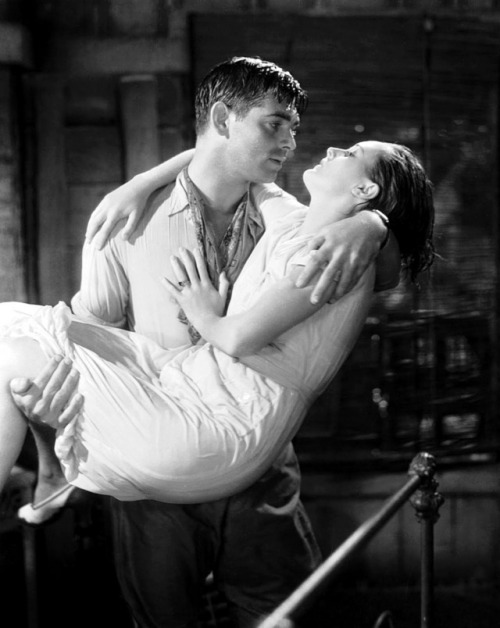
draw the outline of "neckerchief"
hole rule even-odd
[[[260,213],[253,203],[248,192],[242,198],[220,243],[216,242],[214,234],[206,219],[206,213],[205,204],[201,195],[189,176],[186,167],[183,171],[184,187],[188,201],[187,220],[194,226],[198,247],[206,261],[208,274],[214,286],[218,288],[220,274],[224,271],[228,279],[230,286],[227,302],[229,302],[231,290],[234,283],[250,254],[265,230],[264,222]],[[188,326],[188,331],[192,344],[196,344],[200,340],[201,336],[188,320],[181,308],[178,316],[179,320]]]

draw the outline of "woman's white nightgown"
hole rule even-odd
[[[210,344],[198,345],[187,349],[169,351],[137,333],[77,321],[63,302],[54,307],[11,303],[0,304],[0,336],[28,336],[37,339],[48,357],[58,353],[71,358],[80,374],[79,390],[85,397],[83,412],[64,429],[57,432],[56,450],[68,482],[91,492],[111,495],[121,500],[151,499],[175,503],[204,502],[233,494],[252,483],[265,471],[296,432],[310,404],[329,382],[349,353],[363,326],[371,301],[374,274],[371,268],[352,292],[332,305],[327,305],[254,355],[243,359],[232,358]],[[268,229],[255,249],[234,286],[228,315],[248,309],[260,294],[286,275],[291,265],[305,263],[307,237],[296,235],[304,216],[304,211],[296,211],[277,221]]]

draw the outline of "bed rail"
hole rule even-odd
[[[429,453],[421,452],[411,462],[408,473],[410,479],[390,498],[386,501],[379,511],[366,521],[350,536],[270,615],[257,628],[294,628],[293,617],[297,615],[303,607],[339,570],[352,555],[366,545],[384,526],[401,507],[409,500],[415,510],[417,519],[421,526],[421,578],[420,582],[421,598],[421,628],[433,628],[434,550],[434,525],[439,517],[439,509],[445,499],[436,491],[438,484],[435,478],[436,464],[434,457]]]

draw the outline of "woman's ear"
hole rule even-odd
[[[227,135],[228,131],[228,125],[227,125],[229,114],[229,110],[227,106],[222,102],[218,101],[212,107],[210,116],[213,125],[215,129],[219,134],[223,135]]]
[[[367,201],[375,198],[378,194],[380,189],[378,184],[372,181],[368,180],[356,186],[352,190],[352,194],[357,198],[363,201]]]

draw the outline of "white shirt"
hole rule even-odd
[[[134,236],[126,242],[118,234],[124,223],[118,224],[108,243],[100,251],[92,244],[85,244],[83,251],[82,278],[80,290],[73,298],[71,304],[74,313],[78,318],[116,327],[131,329],[152,339],[165,348],[175,348],[190,344],[187,326],[178,320],[179,308],[170,298],[162,283],[163,278],[175,279],[170,260],[171,255],[176,254],[180,247],[195,249],[197,242],[193,224],[187,218],[188,202],[184,187],[178,183],[167,186],[153,195]],[[254,203],[261,211],[266,224],[300,205],[294,198],[273,184],[250,186],[250,194]]]

